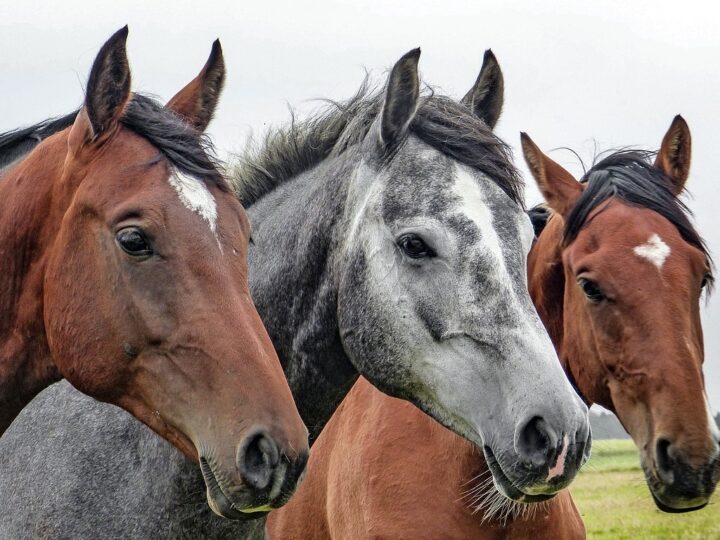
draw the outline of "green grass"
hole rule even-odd
[[[688,540],[720,540],[720,506],[717,495],[705,509],[687,514],[666,514],[656,509],[644,480],[636,448],[630,440],[604,440],[593,442],[593,456],[570,488],[572,495],[585,523],[589,540],[611,540],[675,539]]]

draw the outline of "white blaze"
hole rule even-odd
[[[497,265],[498,273],[506,277],[505,281],[509,282],[509,275],[505,266],[500,240],[494,226],[492,213],[485,201],[484,197],[475,177],[461,165],[456,165],[456,180],[452,190],[461,201],[461,206],[466,216],[476,224],[482,236],[483,242],[490,255]]]
[[[217,227],[217,206],[214,198],[203,181],[185,174],[178,170],[174,170],[169,178],[169,182],[175,189],[181,202],[185,207],[199,215],[207,224],[213,234],[217,237],[216,229]]]
[[[646,259],[654,265],[660,270],[671,251],[670,247],[660,238],[658,234],[653,234],[646,243],[633,248],[634,253],[640,257]]]

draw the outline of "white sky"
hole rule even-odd
[[[45,2],[0,0],[0,132],[67,112],[78,106],[91,62],[104,40],[125,23],[130,25],[129,54],[135,88],[168,99],[200,70],[216,37],[221,37],[229,74],[219,111],[210,129],[221,154],[241,148],[249,133],[261,134],[267,125],[286,121],[288,104],[307,110],[315,105],[307,101],[317,97],[346,98],[356,90],[367,68],[378,76],[408,49],[422,46],[421,69],[424,80],[459,98],[475,80],[485,48],[492,47],[504,71],[506,83],[505,111],[497,132],[517,149],[520,130],[527,131],[544,150],[569,145],[590,163],[596,143],[599,149],[629,145],[656,148],[675,113],[683,113],[693,133],[693,167],[689,184],[696,221],[714,253],[720,259],[720,199],[716,188],[720,159],[713,142],[720,125],[720,39],[717,24],[720,8],[716,2],[614,1],[504,1],[432,2],[416,0],[362,2],[358,0],[312,1],[143,1],[117,0]],[[704,310],[706,349],[706,377],[713,407],[720,410],[720,290]],[[572,155],[559,151],[551,155],[577,175],[582,171]],[[540,200],[529,180],[528,202]]]

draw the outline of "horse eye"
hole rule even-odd
[[[116,241],[123,251],[134,257],[149,257],[153,252],[148,239],[141,229],[134,227],[128,227],[119,231],[116,236]]]
[[[579,278],[578,283],[582,289],[584,293],[589,300],[593,302],[600,302],[606,298],[602,291],[600,289],[597,283],[594,282],[585,278]]]
[[[415,234],[410,233],[401,236],[397,241],[398,246],[402,249],[403,253],[409,257],[414,259],[427,258],[436,256],[436,253],[426,244],[422,238]]]

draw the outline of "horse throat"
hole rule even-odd
[[[587,405],[597,403],[613,411],[612,403],[601,372],[598,372],[597,354],[596,350],[589,350],[575,339],[573,333],[566,332],[565,294],[566,282],[562,258],[563,222],[556,214],[550,220],[533,247],[528,258],[528,279],[530,294],[538,313],[552,340],[564,371],[575,390]],[[581,321],[568,321],[580,332]]]
[[[574,372],[578,371],[578,358],[574,358],[571,352],[566,349],[564,341],[564,307],[565,283],[564,268],[562,258],[562,241],[563,221],[555,214],[547,224],[532,248],[528,258],[528,280],[530,294],[537,311],[550,336],[566,375],[577,393],[582,397],[585,402],[589,403],[578,384]]]
[[[533,246],[528,257],[528,284],[531,297],[540,317],[546,328],[566,370],[565,359],[559,354],[564,335],[564,297],[565,281],[561,247],[563,222],[558,216],[553,216]]]

